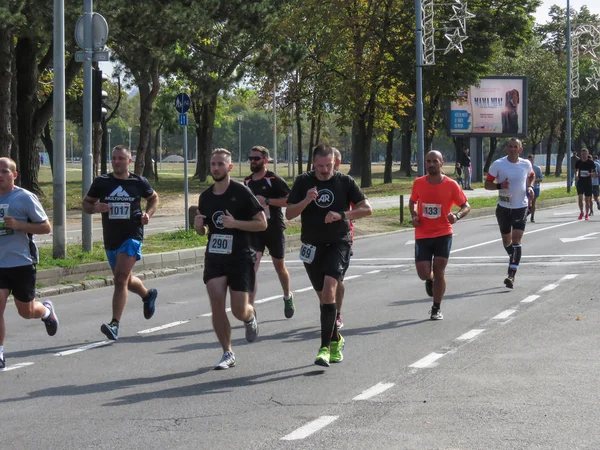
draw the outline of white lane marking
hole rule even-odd
[[[547,292],[553,290],[558,287],[558,284],[548,284],[539,290],[538,293],[540,293]]]
[[[264,303],[273,300],[283,298],[283,295],[277,295],[269,297],[260,300],[256,300],[255,303],[255,304]]]
[[[395,383],[378,383],[378,384],[364,391],[360,394],[352,399],[356,401],[363,400],[367,400],[386,391],[395,385]]]
[[[203,314],[199,317],[211,317],[212,315],[212,313],[206,313],[204,314]],[[228,313],[226,312],[231,312],[231,308],[226,308],[225,312]]]
[[[152,328],[136,332],[138,333],[136,334],[147,334],[173,327],[183,324],[187,323],[191,320],[185,320],[183,321],[179,321]]]
[[[351,275],[353,276],[344,277],[344,282],[349,280],[361,277],[361,275]]]
[[[526,235],[548,230],[577,223],[579,221],[573,221],[538,229],[523,233]],[[493,243],[501,241],[501,239],[496,239],[484,242],[470,246],[454,250],[451,251],[451,254],[479,247]]]
[[[469,331],[458,337],[457,340],[469,340],[474,338],[484,331],[486,331],[483,329],[473,329]]]
[[[399,265],[361,265],[351,264],[349,267],[353,269],[369,269],[374,267],[378,267],[382,269],[395,269],[409,266],[405,264]]]
[[[5,367],[4,369],[0,369],[0,371],[9,371],[21,368],[35,364],[32,362],[26,362],[24,363],[20,363]]]
[[[109,340],[104,340],[106,341],[101,341],[93,343],[73,349],[61,352],[55,354],[55,356],[66,356],[81,352],[87,350],[112,344],[113,341]]]
[[[538,295],[531,295],[525,298],[526,299],[521,300],[521,303],[529,303],[534,301],[541,296]]]
[[[409,240],[404,244],[407,245],[411,245],[415,243],[415,240]]]
[[[498,314],[491,319],[496,320],[500,320],[508,318],[511,315],[517,311],[513,309],[508,309]]]
[[[528,259],[559,258],[598,258],[598,253],[594,254],[555,254],[533,255],[523,255],[521,260]],[[351,263],[350,267],[356,267],[353,263],[360,262],[381,262],[385,261],[390,262],[399,261],[414,262],[414,257],[393,257],[388,258],[384,257],[380,258],[355,258],[351,258]],[[500,255],[470,256],[453,256],[452,260],[507,260],[507,255],[498,254]],[[286,260],[286,263],[300,263],[303,261],[297,260],[298,261],[289,260],[291,261]],[[397,266],[388,266],[391,267],[399,267]],[[381,267],[378,264],[377,267]]]
[[[313,289],[312,285],[311,287],[304,288],[295,290],[294,292],[296,293],[300,293],[308,291],[313,290]]]
[[[410,365],[409,367],[418,368],[425,368],[432,367],[437,360],[444,356],[444,353],[438,353],[432,352],[434,353],[431,353],[425,357]]]
[[[579,275],[577,274],[568,274],[564,276],[559,280],[559,283],[563,281],[571,280],[577,277]]]
[[[298,440],[303,439],[318,431],[323,428],[337,420],[339,416],[322,416],[317,419],[313,421],[308,423],[289,434],[281,438],[281,440]]]
[[[381,272],[381,270],[375,270],[371,271],[365,273],[367,274],[375,274]]]
[[[575,210],[567,212],[562,212],[554,213],[553,215],[557,216],[572,215],[576,215],[580,212],[578,210]]]

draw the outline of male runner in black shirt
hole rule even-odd
[[[329,367],[329,362],[342,362],[344,339],[338,332],[336,324],[336,291],[338,282],[342,280],[349,263],[351,238],[349,221],[368,216],[372,213],[370,204],[354,180],[347,175],[334,171],[334,149],[326,144],[318,144],[313,151],[313,171],[305,173],[297,177],[288,200],[286,219],[292,219],[301,214],[301,245],[300,258],[304,263],[308,275],[320,301],[321,313],[321,344],[314,364]],[[356,207],[350,211],[350,203],[354,203]]]
[[[290,188],[284,180],[276,174],[266,169],[266,165],[269,159],[269,151],[265,147],[256,146],[251,149],[250,158],[250,168],[253,173],[244,179],[244,184],[250,189],[264,209],[268,222],[268,227],[266,231],[254,234],[254,246],[256,253],[255,273],[257,272],[265,249],[267,247],[283,290],[284,314],[286,318],[291,318],[296,311],[290,286],[290,276],[285,264],[285,226],[281,207],[287,206],[287,198],[290,192]],[[257,280],[254,289],[250,296],[250,304],[254,305],[257,288]]]
[[[126,304],[129,290],[142,297],[144,317],[149,320],[154,314],[156,298],[158,294],[156,289],[146,289],[141,280],[132,274],[133,267],[136,261],[140,259],[144,233],[142,228],[147,224],[158,207],[159,199],[146,178],[130,173],[128,167],[132,160],[130,151],[127,147],[119,145],[112,150],[112,161],[113,172],[95,179],[82,203],[83,210],[89,214],[102,213],[103,238],[106,255],[114,275],[113,316],[111,322],[101,325],[101,332],[111,340],[117,340],[119,324]],[[146,200],[146,210],[142,213],[141,204],[142,197]]]
[[[580,211],[578,218],[580,220],[584,218],[583,199],[585,195],[585,220],[589,220],[589,217],[592,206],[592,196],[593,192],[592,181],[592,177],[597,177],[595,163],[591,160],[588,159],[589,151],[585,148],[581,150],[581,159],[575,163],[575,176],[578,199],[578,203]]]
[[[227,290],[229,289],[232,315],[245,323],[246,340],[251,343],[257,338],[259,330],[254,307],[249,304],[249,294],[254,291],[255,277],[254,266],[256,258],[252,243],[252,232],[264,231],[267,227],[267,221],[263,208],[248,188],[241,184],[230,180],[230,172],[233,167],[231,160],[231,153],[225,149],[215,149],[212,153],[210,163],[211,174],[215,183],[201,194],[194,224],[197,232],[202,235],[208,233],[203,280],[206,285],[211,304],[213,328],[223,349],[223,355],[214,370],[223,370],[235,366],[235,358],[231,344],[231,327],[226,311]]]

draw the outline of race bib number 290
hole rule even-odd
[[[209,244],[209,253],[218,254],[232,254],[232,249],[233,237],[232,235],[212,234]]]
[[[300,250],[300,256],[299,254],[300,260],[301,260],[305,263],[309,264],[313,262],[315,255],[316,251],[316,247],[312,245],[303,243]]]

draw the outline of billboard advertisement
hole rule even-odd
[[[525,137],[527,133],[527,81],[526,77],[499,76],[482,78],[479,86],[473,86],[468,89],[458,93],[455,100],[451,102],[449,116],[449,135],[463,135],[483,137]]]

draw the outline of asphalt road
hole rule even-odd
[[[295,254],[287,255],[298,309],[293,319],[284,319],[279,287],[271,264],[265,260],[259,273],[258,315],[261,335],[254,344],[245,343],[243,327],[233,320],[233,342],[237,366],[226,371],[211,370],[222,354],[212,330],[207,297],[199,272],[152,280],[146,285],[159,288],[157,314],[145,322],[139,298],[132,296],[122,322],[119,342],[107,343],[98,328],[110,318],[111,289],[106,288],[53,297],[61,323],[59,333],[51,339],[40,322],[20,319],[12,305],[7,306],[5,353],[9,369],[0,374],[1,449],[416,449],[556,449],[597,448],[600,442],[598,385],[600,380],[597,279],[600,245],[598,219],[577,222],[574,205],[538,211],[536,224],[529,224],[523,242],[523,256],[514,291],[503,286],[507,262],[494,218],[466,219],[456,225],[441,321],[429,321],[430,300],[414,271],[412,231],[401,232],[356,240],[354,257],[346,279],[347,292],[343,312],[346,343],[343,362],[326,369],[313,365],[319,343],[318,301]]]

